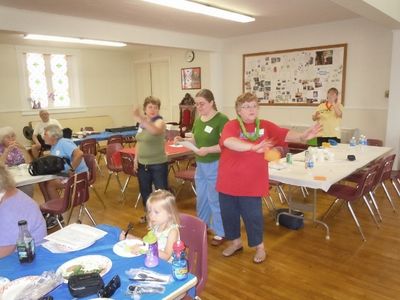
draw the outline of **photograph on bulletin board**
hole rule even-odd
[[[199,67],[195,67],[193,68],[182,68],[181,71],[181,86],[183,90],[190,89],[201,89],[201,68]]]
[[[316,106],[326,100],[327,91],[333,87],[338,89],[343,104],[344,102],[344,94],[347,48],[347,44],[332,45],[258,53],[248,54],[243,54],[243,92],[250,92],[254,94],[258,97],[260,105]]]

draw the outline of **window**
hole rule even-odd
[[[24,49],[21,48],[19,53],[22,78],[21,83],[24,91],[22,107],[24,111],[31,111],[37,109],[67,109],[80,107],[79,94],[77,67],[76,68],[79,52],[73,52],[65,53],[66,51],[51,49]]]

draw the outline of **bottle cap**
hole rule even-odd
[[[156,242],[157,242],[157,238],[153,231],[149,231],[143,238],[143,242],[148,244],[152,244]]]
[[[179,240],[177,241],[173,244],[173,251],[176,252],[180,252],[184,250],[185,249],[185,245],[183,241]]]
[[[27,221],[25,220],[20,220],[19,222],[18,220],[18,225],[21,226],[22,225],[26,225],[27,223]]]

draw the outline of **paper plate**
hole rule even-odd
[[[112,266],[112,261],[108,257],[101,255],[88,255],[84,256],[81,256],[68,261],[63,264],[58,268],[56,272],[57,274],[61,273],[64,279],[64,282],[67,283],[69,276],[76,274],[80,274],[89,273],[93,272],[98,271],[101,276],[103,276],[108,273]]]
[[[114,253],[122,257],[126,257],[129,258],[139,256],[142,254],[140,253],[135,253],[132,251],[136,245],[137,247],[138,245],[143,246],[143,241],[142,241],[138,239],[126,239],[120,241],[113,246],[113,249]]]
[[[21,291],[31,283],[39,278],[41,276],[25,276],[27,277],[22,277],[7,283],[1,286],[0,287],[0,299],[15,300],[18,295]]]

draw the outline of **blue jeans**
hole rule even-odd
[[[219,199],[223,224],[225,231],[225,238],[228,240],[234,240],[241,237],[241,228],[240,218],[242,218],[245,225],[246,231],[248,238],[248,245],[251,247],[255,247],[263,242],[263,228],[264,222],[262,212],[262,202],[261,197],[233,196],[222,193],[219,193]]]
[[[155,189],[161,189],[168,190],[168,162],[164,163],[158,164],[145,165],[138,163],[138,174],[137,176],[139,184],[139,188],[143,203],[144,209],[146,209],[146,203],[149,196],[153,190],[153,184]]]
[[[209,163],[196,162],[195,184],[196,186],[197,199],[196,208],[198,217],[206,223],[209,228],[211,228],[216,235],[223,237],[225,236],[221,215],[218,192],[215,190],[219,161],[217,161]]]

